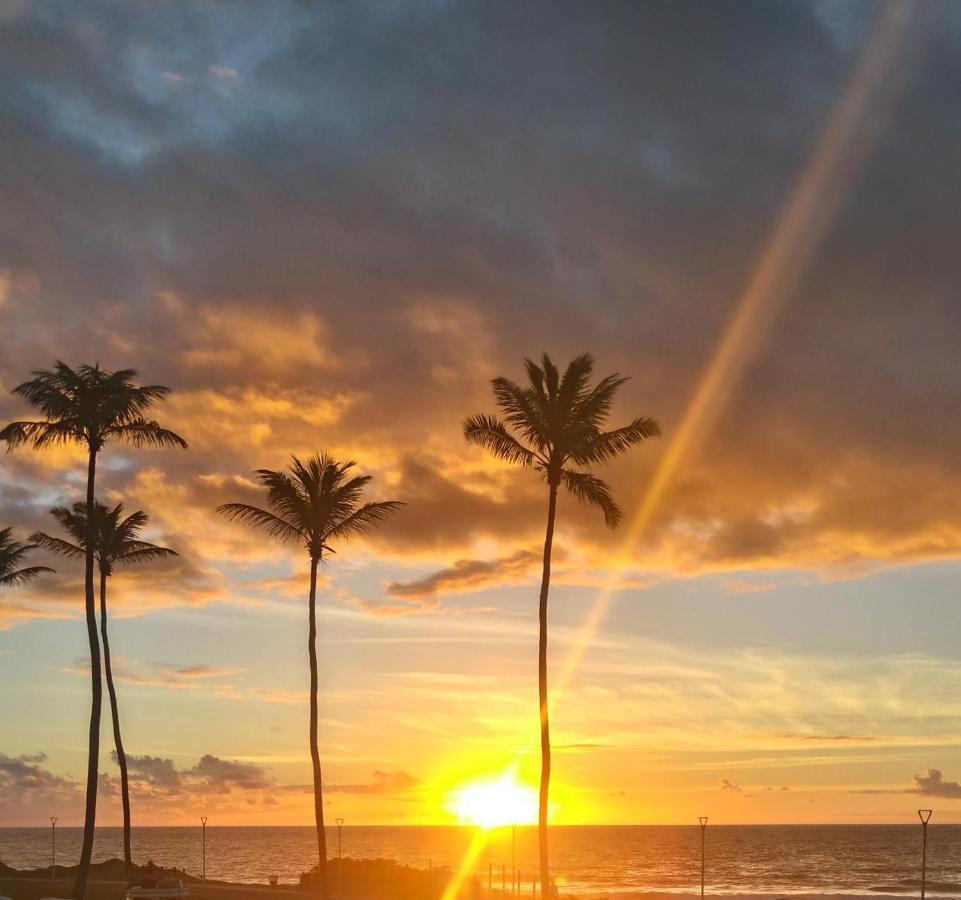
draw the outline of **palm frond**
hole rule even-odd
[[[586,391],[589,379],[593,371],[594,361],[592,356],[587,352],[577,357],[568,364],[557,390],[558,408],[565,417],[571,415]],[[545,353],[545,362],[550,361]]]
[[[72,559],[79,559],[85,557],[85,551],[82,545],[78,545],[57,537],[49,535],[44,532],[37,531],[30,535],[29,540],[38,547],[47,551]]]
[[[109,373],[96,365],[81,365],[75,370],[58,359],[52,370],[34,370],[32,379],[17,386],[14,391],[43,414],[44,421],[21,421],[12,423],[0,431],[0,438],[7,441],[9,450],[28,442],[36,448],[73,441],[85,442],[96,452],[109,437],[116,437],[135,446],[186,447],[186,440],[143,416],[149,406],[169,395],[169,388],[159,385],[138,386],[132,382],[137,372],[128,368]]]
[[[617,392],[629,379],[616,373],[605,377],[591,390],[580,397],[574,408],[574,415],[583,422],[592,424],[599,429],[609,416],[613,400]]]
[[[83,377],[61,361],[57,361],[53,370],[36,370],[32,372],[33,378],[15,387],[12,392],[21,397],[44,414],[48,419],[55,420],[69,419],[74,414],[78,400],[83,388]]]
[[[612,498],[609,486],[606,482],[591,473],[574,471],[565,469],[562,473],[562,480],[565,487],[578,501],[596,506],[603,512],[605,521],[608,527],[612,528],[616,527],[622,517],[622,511]]]
[[[171,430],[161,427],[156,421],[141,419],[131,419],[104,429],[104,437],[113,436],[138,448],[146,447],[169,448],[176,447],[187,449],[188,445],[185,439]]]
[[[22,585],[34,579],[42,574],[50,574],[56,572],[52,568],[44,566],[33,566],[10,572],[0,576],[0,585],[5,587]]]
[[[534,419],[538,418],[542,412],[538,407],[534,391],[522,387],[506,377],[497,377],[491,381],[495,401],[508,423],[524,427],[528,425]]]
[[[51,509],[50,513],[67,533],[71,536],[77,545],[83,549],[86,545],[88,534],[86,503],[78,502],[69,507],[56,507]],[[95,503],[95,522],[101,518],[105,509],[104,504]]]
[[[607,462],[633,445],[660,434],[655,419],[640,416],[622,428],[603,430],[616,393],[627,379],[617,374],[606,376],[591,388],[594,360],[589,353],[581,354],[569,363],[562,376],[548,354],[544,353],[539,364],[527,357],[525,365],[530,387],[526,389],[503,377],[492,380],[496,403],[507,412],[503,422],[492,416],[473,416],[464,421],[464,436],[467,441],[485,447],[498,458],[534,467],[542,473],[550,484],[561,482],[578,501],[597,506],[603,513],[608,527],[616,527],[622,516],[622,511],[613,499],[609,485],[593,473],[566,468],[567,461],[581,466]]]
[[[542,355],[542,369],[544,373],[544,378],[547,396],[553,401],[557,399],[559,392],[559,372],[556,366],[545,351]]]
[[[500,408],[508,425],[515,429],[537,448],[543,451],[551,442],[551,402],[547,400],[533,388],[525,389],[506,378],[499,377],[492,380],[493,391],[496,403]]]
[[[328,488],[341,499],[353,501],[361,495],[363,491],[373,480],[373,476],[365,474],[363,475],[357,475],[345,481],[343,479],[347,472],[346,468],[340,474],[337,480]],[[355,465],[351,462],[351,466]]]
[[[77,440],[82,440],[83,434],[71,422],[18,421],[7,424],[0,432],[0,440],[6,441],[9,451],[28,443],[38,449],[48,446],[67,443]]]
[[[324,536],[324,543],[337,539],[348,539],[353,536],[368,533],[384,520],[393,512],[405,505],[402,501],[381,501],[366,503],[330,528]]]
[[[145,512],[138,510],[123,518],[123,507],[121,502],[110,513],[110,523],[113,534],[113,543],[119,546],[130,546],[141,541],[139,535],[141,530],[146,527],[149,521],[149,517]]]
[[[626,426],[606,432],[599,432],[576,444],[569,450],[569,457],[580,465],[607,462],[635,445],[660,434],[659,424],[651,417],[639,417]]]
[[[179,555],[175,550],[143,542],[137,542],[137,546],[132,546],[112,558],[111,562],[120,565],[129,565],[174,557]]]
[[[527,376],[530,383],[537,397],[545,408],[549,401],[545,388],[544,383],[545,378],[543,369],[539,366],[530,358],[525,358],[524,363]]]
[[[298,478],[293,477],[286,471],[278,471],[263,469],[256,472],[259,481],[266,488],[269,505],[277,516],[303,529],[309,526],[309,485],[305,486]]]
[[[486,415],[479,415],[466,418],[463,428],[464,437],[468,442],[484,447],[497,457],[505,461],[531,467],[538,459],[537,454],[519,442],[508,430],[504,424],[492,416]]]
[[[130,380],[137,375],[134,370],[121,370],[114,373],[106,380],[105,389],[107,400],[105,406],[109,417],[118,421],[130,421],[142,418],[144,412],[157,402],[165,399],[171,393],[168,387],[160,385],[136,386]]]
[[[45,566],[20,567],[25,558],[38,546],[34,543],[25,543],[18,541],[13,537],[12,528],[8,526],[0,530],[0,586],[13,586],[25,583],[39,575],[53,570]]]
[[[270,510],[239,503],[225,504],[218,510],[233,519],[263,529],[270,535],[286,540],[301,539],[312,558],[319,559],[325,553],[335,552],[327,541],[369,531],[400,504],[393,500],[357,506],[363,491],[372,479],[369,475],[350,475],[355,465],[353,461],[340,462],[322,451],[304,459],[293,457],[287,469],[281,472],[263,469],[257,471],[258,479],[266,489]]]
[[[344,481],[339,479],[329,493],[320,496],[316,505],[316,523],[320,533],[353,513],[361,502],[364,490],[373,479],[371,475],[359,475]]]
[[[233,521],[259,528],[267,533],[268,537],[276,538],[282,541],[293,541],[307,537],[304,533],[295,525],[266,510],[245,503],[229,503],[218,506],[217,511]]]

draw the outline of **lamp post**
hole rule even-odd
[[[516,822],[512,826],[512,893],[516,894],[518,890],[518,882],[516,862]]]
[[[922,824],[922,859],[921,882],[921,896],[922,900],[925,896],[926,884],[926,856],[927,834],[927,827],[933,811],[930,809],[919,809],[918,814]]]
[[[56,880],[56,855],[55,830],[58,819],[56,816],[51,816],[50,819],[52,828],[51,837],[52,841],[51,848],[52,859],[51,870],[51,876],[52,880]]]
[[[202,816],[200,817],[202,824],[202,880],[206,881],[206,825],[208,820],[208,816]]]
[[[700,895],[703,900],[705,893],[705,834],[709,816],[700,816],[699,820],[701,831],[701,874]]]

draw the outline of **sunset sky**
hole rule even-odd
[[[181,557],[112,578],[113,643],[134,786],[134,823],[309,824],[313,817],[307,737],[306,556],[217,517],[217,504],[260,499],[250,473],[323,448],[375,475],[371,497],[407,503],[374,537],[345,546],[323,571],[320,595],[321,741],[327,810],[354,823],[454,822],[453,791],[516,766],[522,780],[537,783],[536,602],[546,503],[544,484],[463,442],[464,416],[492,410],[491,377],[522,378],[524,356],[595,354],[598,374],[628,374],[613,421],[651,414],[664,432],[603,471],[627,515],[615,533],[596,511],[562,497],[551,603],[555,821],[560,823],[735,822],[911,822],[917,805],[936,807],[939,821],[961,821],[961,318],[957,167],[960,156],[961,8],[955,5],[813,0],[549,2],[83,2],[0,0],[0,423],[29,413],[10,389],[56,359],[131,368],[174,391],[155,417],[188,438],[190,450],[142,451],[110,445],[101,458],[100,497],[150,514],[151,536]],[[0,824],[81,824],[89,692],[81,565],[58,559],[56,575],[0,594]],[[80,450],[0,455],[0,527],[54,529],[48,508],[80,498],[84,473]],[[101,823],[120,822],[118,776],[104,725]]]

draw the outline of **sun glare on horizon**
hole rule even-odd
[[[452,791],[449,807],[461,824],[469,824],[488,829],[511,825],[528,825],[536,823],[538,811],[538,796],[536,787],[519,781],[512,770],[500,777],[472,782]]]

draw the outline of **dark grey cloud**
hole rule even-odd
[[[177,767],[172,759],[149,756],[128,755],[127,759],[132,781],[146,788],[154,789],[162,794],[186,794],[229,793],[235,789],[243,791],[260,791],[272,788],[275,784],[262,766],[226,759],[205,753],[194,767],[182,769]],[[115,751],[112,755],[115,764],[117,759]]]
[[[961,799],[961,784],[955,781],[945,781],[940,769],[929,768],[924,776],[914,775],[914,788],[909,792],[927,796],[951,799]]]
[[[520,550],[510,556],[493,560],[458,560],[450,567],[433,573],[421,579],[405,582],[390,582],[386,591],[392,597],[414,601],[428,599],[444,594],[478,590],[491,585],[495,586],[514,580],[525,581],[530,577],[539,559],[539,555],[535,551]]]
[[[128,755],[127,760],[128,770],[133,780],[142,781],[151,786],[167,790],[178,790],[183,784],[181,773],[176,769],[172,760],[148,755]],[[112,751],[111,756],[116,764],[118,759],[116,751]]]
[[[79,793],[78,787],[70,780],[55,774],[37,763],[46,760],[43,753],[44,760],[29,757],[16,758],[0,753],[0,807],[19,808],[27,808],[56,800],[67,801],[75,800]]]
[[[249,790],[258,790],[270,787],[271,781],[262,767],[253,764],[223,759],[206,753],[194,768],[189,771],[190,776],[201,780],[207,788],[227,792],[234,788]]]
[[[853,791],[852,793],[867,794],[911,794],[948,799],[961,799],[961,786],[958,782],[945,780],[941,770],[936,768],[928,768],[924,775],[914,774],[913,779],[913,786],[905,789],[865,789]]]
[[[25,763],[38,764],[45,762],[48,758],[47,753],[40,751],[33,754],[21,754],[17,759],[21,762]]]
[[[171,759],[148,755],[127,754],[132,796],[136,801],[174,808],[186,798],[201,797],[215,804],[235,793],[250,804],[274,805],[277,801],[275,794],[300,794],[305,790],[302,786],[278,784],[262,766],[205,754],[192,766],[180,768]],[[28,821],[46,822],[51,810],[57,810],[61,815],[81,813],[84,793],[82,782],[71,775],[56,774],[41,764],[47,757],[43,753],[13,757],[0,752],[0,823],[13,824]],[[102,797],[115,799],[120,796],[119,776],[105,771],[99,776],[99,790]],[[403,773],[377,773],[374,783],[382,783],[386,791],[394,783],[399,791],[404,786],[393,777]],[[116,752],[110,754],[116,766]]]
[[[608,471],[624,507],[636,506],[788,195],[846,81],[878,3],[655,0],[640,2],[337,4],[227,4],[27,3],[5,16],[0,33],[0,388],[0,419],[22,412],[5,390],[57,356],[135,366],[178,391],[162,416],[193,440],[190,453],[111,453],[102,484],[165,514],[164,535],[188,559],[164,581],[172,602],[218,596],[207,563],[253,545],[205,520],[216,503],[247,496],[237,476],[321,444],[354,453],[395,476],[390,490],[410,503],[371,544],[385,556],[434,556],[447,567],[487,537],[532,550],[542,529],[543,497],[536,478],[470,471],[458,431],[463,415],[491,407],[486,379],[501,372],[520,376],[520,357],[547,348],[561,358],[592,348],[602,370],[630,373],[622,408],[659,417],[667,439]],[[640,567],[660,557],[693,569],[957,556],[961,548],[961,493],[952,478],[961,444],[961,420],[948,414],[960,389],[956,350],[961,334],[954,164],[961,147],[952,86],[961,74],[961,13],[950,3],[930,2],[920,23],[902,92],[840,201],[838,215],[711,435],[684,467],[651,526]],[[2,461],[0,511],[25,531],[39,524],[48,505],[73,497],[77,484],[19,452]],[[571,543],[588,542],[599,560],[612,542],[589,511],[563,508]],[[325,415],[317,399],[344,401],[336,415]],[[51,598],[75,588],[54,581]]]

